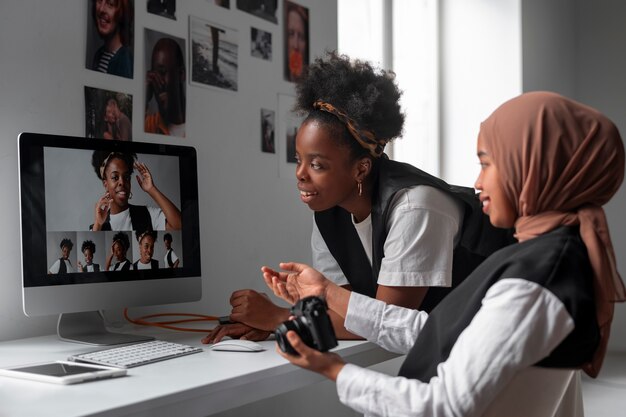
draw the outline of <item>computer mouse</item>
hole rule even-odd
[[[228,340],[223,340],[217,343],[213,344],[212,350],[221,351],[253,352],[257,352],[266,350],[264,346],[258,343],[249,340],[233,339],[226,339]]]

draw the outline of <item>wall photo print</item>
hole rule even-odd
[[[133,78],[134,0],[88,0],[87,15],[87,32],[86,69],[128,78]]]
[[[128,94],[89,87],[85,86],[85,117],[86,123],[85,136],[89,138],[94,138],[116,140],[128,141],[132,140],[132,95]]]
[[[269,153],[275,153],[275,112],[271,110],[261,108],[261,148],[262,152]]]
[[[144,65],[146,69],[145,80],[145,103],[144,132],[179,137],[185,137],[186,107],[186,75],[185,40],[174,36],[148,29],[145,29],[144,35],[145,45]]]
[[[265,60],[272,61],[272,34],[268,32],[252,27],[251,30],[251,56]]]
[[[284,80],[294,82],[301,76],[304,69],[309,63],[309,10],[301,5],[285,0],[283,9],[284,17]]]
[[[148,0],[147,5],[147,9],[148,13],[154,14],[174,20],[176,20],[176,0]]]
[[[238,9],[242,11],[246,12],[273,23],[278,23],[278,20],[276,14],[278,6],[278,0],[237,0],[236,4]]]
[[[238,87],[238,31],[195,17],[190,15],[189,31],[191,63],[191,82],[198,85],[215,87],[233,91],[237,91]]]
[[[230,0],[208,0],[211,1],[216,5],[227,9],[230,9]]]

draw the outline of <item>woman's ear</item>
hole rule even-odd
[[[372,169],[372,160],[368,157],[364,157],[359,159],[356,163],[356,181],[360,182],[364,181],[370,173]]]

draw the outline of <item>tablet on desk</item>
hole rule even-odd
[[[74,384],[93,380],[109,378],[126,375],[126,369],[113,368],[88,364],[81,364],[65,361],[56,361],[51,362],[32,364],[0,369],[0,375],[60,384]]]

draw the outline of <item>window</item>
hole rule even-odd
[[[338,0],[338,51],[354,58],[366,59],[382,68],[392,69],[397,74],[397,81],[403,93],[401,105],[407,116],[403,136],[388,146],[387,152],[392,159],[410,163],[434,175],[440,175],[439,137],[438,26],[438,9],[437,0]]]

